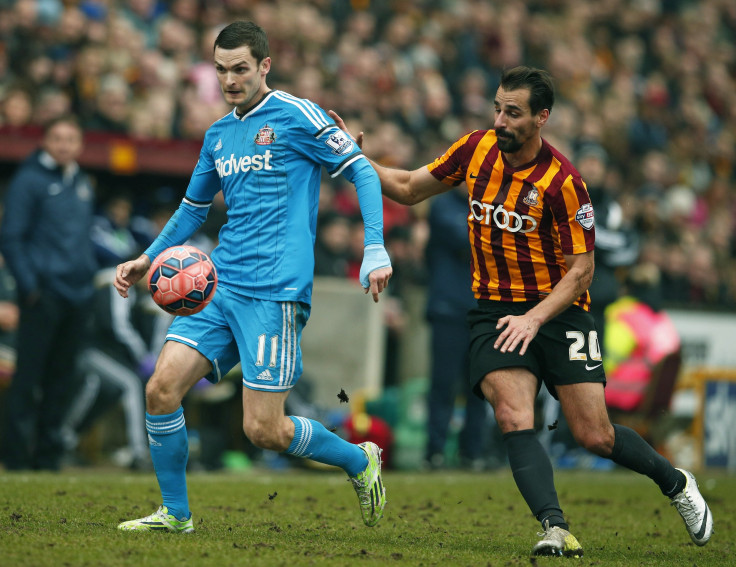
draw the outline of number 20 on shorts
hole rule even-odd
[[[585,348],[585,334],[581,331],[567,331],[565,336],[569,339],[573,339],[573,343],[569,346],[569,360],[588,360],[588,356],[592,361],[601,361],[602,357],[598,338],[597,331],[591,330],[588,334],[588,354],[582,352]]]

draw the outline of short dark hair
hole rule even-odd
[[[259,63],[267,57],[269,57],[269,46],[266,32],[258,25],[249,21],[237,21],[230,24],[220,31],[214,43],[214,48],[218,47],[229,50],[236,49],[243,46],[248,46],[253,56]]]
[[[554,85],[552,77],[547,71],[540,69],[523,66],[518,66],[511,69],[505,70],[501,79],[500,86],[506,91],[511,91],[519,89],[526,89],[530,90],[529,104],[532,114],[536,114],[545,108],[551,111],[554,101]]]
[[[62,123],[71,125],[81,132],[83,131],[81,123],[78,117],[74,114],[66,113],[68,114],[63,114],[50,119],[49,121],[44,124],[43,128],[44,134],[48,133],[49,131],[57,125]]]

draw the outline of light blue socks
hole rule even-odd
[[[165,415],[151,415],[146,412],[146,423],[150,452],[163,500],[163,505],[167,507],[169,514],[173,515],[180,520],[188,519],[191,515],[188,502],[186,479],[186,469],[188,458],[188,439],[182,407],[173,413]]]
[[[366,455],[358,446],[348,442],[328,430],[319,422],[302,417],[289,416],[295,426],[294,438],[285,453],[304,458],[308,458],[321,463],[340,467],[350,476],[355,476],[363,471],[368,463]]]

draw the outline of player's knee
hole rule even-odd
[[[255,446],[265,450],[284,451],[288,446],[288,442],[285,447],[279,431],[275,425],[266,421],[245,418],[243,424],[243,429],[246,436]]]
[[[587,428],[576,433],[575,437],[578,444],[585,449],[597,455],[604,457],[609,457],[613,449],[614,439],[613,427],[609,428]]]
[[[505,404],[498,404],[494,410],[496,420],[501,431],[504,433],[532,428],[533,426],[533,413],[526,411],[522,411]]]
[[[146,407],[148,412],[152,414],[161,414],[172,413],[178,409],[181,404],[181,396],[172,383],[157,378],[155,374],[147,383],[145,392],[146,396]]]

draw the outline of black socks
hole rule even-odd
[[[513,476],[520,492],[534,515],[544,525],[545,520],[549,522],[549,527],[558,526],[566,530],[569,529],[562,512],[554,485],[553,470],[550,460],[546,452],[538,440],[533,429],[504,433],[503,438]]]
[[[686,480],[683,474],[672,466],[670,462],[654,450],[640,435],[630,428],[619,425],[614,425],[615,436],[613,449],[609,458],[614,462],[629,469],[649,477],[657,484],[664,495],[670,498],[684,489]]]
[[[534,430],[528,429],[504,434],[503,439],[514,479],[521,494],[535,517],[543,524],[548,521],[550,527],[558,526],[564,529],[569,529],[560,507],[554,483],[553,469],[548,455],[538,440]],[[684,489],[686,480],[683,474],[672,466],[670,462],[658,453],[635,431],[625,426],[614,425],[615,436],[613,449],[610,458],[613,462],[649,477],[657,484],[664,495],[671,498]]]

